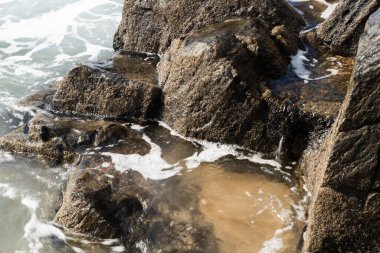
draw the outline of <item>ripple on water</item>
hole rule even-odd
[[[50,0],[46,1],[38,0],[33,2],[22,0],[0,1],[0,91],[8,91],[17,97],[28,94],[32,90],[41,87],[54,78],[62,76],[76,63],[107,58],[112,55],[112,38],[121,17],[122,0],[76,0],[66,1],[62,0],[54,1]]]

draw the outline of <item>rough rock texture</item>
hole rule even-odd
[[[124,49],[142,52],[156,52],[163,53],[170,45],[172,40],[215,23],[219,23],[229,19],[250,17],[255,18],[259,17],[265,20],[269,26],[268,31],[276,26],[283,25],[293,32],[299,31],[305,23],[301,16],[284,0],[269,1],[257,0],[231,0],[221,1],[209,0],[205,1],[197,0],[150,0],[144,1],[126,0],[124,6],[122,20],[114,39],[114,48],[117,50]]]
[[[53,221],[74,232],[102,238],[121,238],[128,252],[140,252],[137,246],[142,244],[150,252],[218,252],[217,240],[214,236],[212,225],[206,222],[197,207],[199,203],[199,189],[191,184],[184,184],[179,177],[173,177],[160,181],[153,181],[145,178],[139,173],[135,171],[129,171],[121,172],[116,169],[109,156],[102,154],[103,151],[109,151],[109,147],[104,147],[93,154],[84,154],[77,162],[76,168],[70,178],[62,205]],[[127,140],[122,149],[112,148],[112,152],[123,154],[137,154],[145,155],[151,147],[139,137],[140,133],[132,130],[136,138]],[[172,192],[172,188],[181,190],[180,194]]]
[[[282,27],[275,27],[270,34],[266,30],[265,23],[248,19],[237,19],[214,25],[192,34],[185,39],[178,39],[174,40],[169,50],[163,55],[158,68],[160,82],[164,92],[164,103],[163,120],[179,132],[187,136],[219,142],[234,143],[257,150],[270,152],[274,150],[280,139],[283,116],[283,109],[281,103],[272,98],[265,81],[285,74],[288,62],[288,53],[297,47],[297,40]]]
[[[304,248],[305,252],[380,252],[380,246],[380,155],[380,55],[380,9],[369,19],[360,41],[356,60],[356,64],[347,96],[342,108],[336,124],[315,157],[316,161],[309,161],[309,168],[315,171],[317,175],[314,182],[314,196],[311,204],[309,221]]]
[[[68,148],[67,142],[55,134],[50,127],[49,123],[54,119],[50,115],[44,114],[39,114],[24,126],[14,131],[7,135],[0,138],[0,148],[8,151],[20,153],[31,154],[45,158],[49,162],[56,164],[59,164],[65,162],[72,162],[75,156]]]
[[[93,116],[136,119],[142,119],[155,118],[156,112],[160,107],[161,91],[157,86],[157,78],[155,70],[155,66],[158,61],[157,56],[149,54],[143,54],[128,52],[122,52],[115,55],[111,61],[91,66],[86,66],[82,65],[75,68],[68,73],[60,85],[52,100],[52,110],[61,113],[88,116]]]
[[[133,139],[128,129],[119,122],[112,122],[100,120],[85,120],[60,117],[44,112],[40,112],[32,118],[22,127],[0,138],[0,148],[13,152],[30,154],[42,157],[47,161],[55,164],[59,164],[67,162],[70,163],[74,161],[80,152],[89,147],[100,147],[116,143],[120,140],[127,139]]]
[[[377,10],[380,6],[380,0],[341,0],[335,10],[326,21],[323,22],[317,30],[317,38],[319,42],[328,47],[335,53],[347,56],[355,56],[357,49],[360,36],[364,29],[366,22],[371,14]]]

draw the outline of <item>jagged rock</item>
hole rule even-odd
[[[143,213],[143,206],[139,199],[150,193],[141,191],[137,192],[130,186],[136,181],[127,182],[129,177],[118,172],[101,166],[104,163],[110,163],[109,159],[92,156],[86,156],[82,158],[77,170],[73,172],[68,183],[62,206],[60,208],[53,221],[72,231],[100,238],[116,238],[128,232],[128,225],[136,220]],[[128,191],[121,191],[126,187],[131,187],[132,189]]]
[[[380,231],[380,198],[378,192],[380,188],[380,124],[379,120],[380,104],[380,54],[378,49],[380,45],[380,9],[369,18],[359,44],[355,67],[348,93],[344,102],[337,121],[330,134],[312,160],[308,158],[306,170],[310,170],[316,175],[309,184],[314,186],[313,191],[314,195],[309,212],[310,215],[304,248],[305,252],[378,252],[380,248],[380,239],[378,235]]]
[[[18,153],[32,154],[38,156],[40,156],[55,164],[59,164],[65,162],[65,161],[70,162],[75,158],[75,154],[70,151],[65,141],[51,132],[49,127],[53,119],[52,117],[46,114],[41,114],[36,116],[24,126],[14,131],[7,135],[0,138],[0,147],[5,150]]]
[[[46,160],[55,164],[59,164],[67,162],[70,163],[74,161],[78,154],[88,147],[101,147],[116,144],[120,141],[128,139],[130,144],[137,138],[129,128],[118,122],[112,122],[100,120],[83,120],[56,116],[45,112],[41,112],[33,117],[26,125],[14,131],[7,135],[0,138],[0,147],[5,150],[18,153],[25,153],[43,157]],[[114,148],[118,148],[117,144]]]
[[[366,22],[371,14],[377,10],[380,6],[380,0],[342,0],[327,20],[324,21],[317,30],[317,40],[323,45],[328,47],[335,53],[346,56],[355,56],[357,50],[359,39],[364,29]]]
[[[75,68],[68,73],[60,85],[52,100],[52,110],[60,113],[87,116],[94,116],[120,118],[128,118],[131,120],[137,120],[153,118],[156,116],[156,111],[160,108],[161,96],[161,90],[157,86],[157,76],[155,70],[155,66],[158,61],[157,56],[149,54],[143,54],[128,52],[122,52],[115,55],[111,61],[106,62],[89,66],[82,65]]]
[[[229,19],[238,18],[255,18],[259,17],[263,19],[267,22],[269,31],[276,26],[284,25],[289,31],[296,32],[300,30],[305,23],[303,19],[286,1],[280,0],[274,1],[252,0],[236,0],[220,1],[210,0],[206,1],[194,0],[156,0],[142,1],[126,0],[124,6],[122,20],[114,39],[114,46],[115,50],[124,49],[143,52],[156,52],[163,53],[170,45],[172,40],[176,39],[215,23],[220,23]]]
[[[285,35],[286,31],[278,27],[273,29],[272,34],[280,36],[274,38],[266,30],[265,25],[261,22],[245,19],[227,21],[217,25],[212,26],[190,35],[185,40],[178,39],[174,40],[171,47],[163,56],[158,68],[159,76],[164,93],[164,105],[163,120],[179,132],[185,135],[207,140],[237,144],[257,150],[269,152],[275,149],[281,137],[281,128],[284,117],[281,102],[266,96],[265,81],[283,75],[287,69],[288,54],[280,50],[277,45],[279,39],[283,41],[283,45],[290,48],[296,47],[296,40]]]
[[[152,181],[144,178],[136,171],[121,172],[116,170],[109,157],[99,154],[94,155],[83,155],[69,181],[62,205],[53,221],[63,226],[73,232],[82,233],[101,238],[121,238],[128,252],[139,252],[138,245],[143,243],[150,252],[218,252],[218,246],[212,230],[212,226],[204,221],[197,207],[199,201],[196,193],[197,189],[190,185],[182,186],[180,196],[167,197],[167,189],[176,184],[181,184],[181,180],[177,176],[163,181]]]

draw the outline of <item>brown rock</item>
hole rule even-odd
[[[240,18],[255,18],[259,17],[263,19],[267,22],[269,30],[278,25],[284,25],[290,32],[298,32],[305,24],[303,19],[286,1],[280,0],[275,1],[251,0],[235,0],[221,1],[209,0],[205,1],[195,0],[169,0],[161,1],[157,0],[147,1],[138,1],[126,0],[124,6],[122,20],[114,40],[114,46],[115,50],[124,49],[143,52],[156,52],[163,53],[170,45],[172,40],[179,38],[197,30],[204,28],[212,24],[220,23],[229,19]]]
[[[57,164],[73,162],[77,156],[89,147],[96,147],[108,150],[122,150],[126,153],[135,153],[137,144],[141,149],[146,151],[149,147],[140,140],[140,134],[118,122],[113,122],[98,120],[81,120],[63,117],[55,116],[48,113],[40,113],[35,116],[24,126],[7,135],[0,138],[0,147],[11,152],[31,154],[42,157],[48,161]],[[125,147],[127,144],[120,142],[128,139],[128,149]],[[112,148],[107,146],[109,145],[113,145]]]
[[[247,146],[253,143],[259,145],[266,137],[266,131],[265,120],[267,108],[261,98],[259,83],[267,78],[285,73],[287,63],[287,59],[278,48],[261,23],[250,20],[230,20],[218,25],[212,26],[193,34],[184,40],[174,40],[171,47],[163,57],[159,65],[159,75],[164,92],[164,107],[163,120],[179,132],[185,135],[220,142],[235,143]]]
[[[359,39],[364,29],[366,23],[370,15],[380,7],[380,0],[341,0],[335,10],[328,19],[323,22],[317,30],[317,36],[319,41],[323,46],[327,46],[335,53],[346,56],[355,56],[357,50]]]
[[[295,34],[291,32],[283,25],[279,26],[277,26],[272,29],[271,34],[274,39],[278,44],[280,48],[281,49],[286,53],[290,55],[293,55],[297,53],[298,49],[298,38]]]
[[[158,68],[159,76],[164,92],[164,105],[163,120],[179,132],[185,135],[217,142],[223,142],[237,144],[260,151],[269,152],[276,150],[282,134],[290,136],[286,140],[289,147],[302,139],[306,141],[311,130],[331,124],[330,117],[319,116],[313,112],[309,114],[304,113],[298,108],[289,106],[289,117],[284,124],[286,116],[284,112],[282,102],[272,97],[265,84],[267,80],[280,76],[286,72],[288,61],[288,53],[293,50],[279,50],[278,45],[282,39],[284,47],[296,43],[294,38],[286,36],[286,31],[279,27],[272,30],[272,34],[267,34],[265,23],[245,19],[231,20],[212,26],[192,34],[183,40],[174,40],[171,47],[163,56]],[[304,144],[300,145],[295,144],[299,146],[297,153],[304,148]]]
[[[174,252],[218,252],[218,247],[210,224],[204,221],[197,208],[198,204],[197,189],[191,185],[184,185],[179,178],[175,177],[162,181],[152,181],[144,178],[137,172],[131,171],[121,172],[116,170],[109,157],[100,154],[84,155],[79,162],[75,171],[71,176],[62,205],[53,221],[73,232],[85,234],[101,238],[121,238],[128,252],[140,252],[136,244],[143,242],[150,253],[158,251],[165,253]],[[181,186],[181,194],[171,194],[169,189]]]
[[[364,32],[360,40],[356,60],[356,64],[347,95],[337,121],[331,132],[318,152],[314,156],[315,162],[310,161],[306,171],[314,171],[313,188],[313,197],[309,213],[309,219],[304,248],[304,252],[376,252],[380,251],[380,201],[378,192],[380,188],[380,124],[379,120],[380,102],[380,66],[379,62],[380,56],[378,49],[380,45],[380,9],[369,18]]]
[[[86,66],[82,65],[75,68],[68,73],[60,85],[52,100],[52,110],[60,113],[71,114],[86,116],[94,116],[120,118],[127,118],[131,120],[136,120],[154,118],[158,109],[160,108],[161,96],[161,90],[157,86],[157,77],[155,71],[155,65],[158,61],[157,56],[152,55],[127,52],[123,52],[115,55],[112,61],[90,66]]]

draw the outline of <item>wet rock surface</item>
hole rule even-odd
[[[285,74],[287,70],[289,52],[296,51],[298,47],[296,38],[281,27],[275,27],[269,35],[263,23],[247,19],[239,19],[224,22],[191,34],[184,40],[178,39],[173,41],[171,48],[164,54],[158,68],[159,75],[164,94],[163,120],[177,131],[184,135],[218,142],[233,143],[256,150],[271,152],[276,149],[282,135],[286,137],[285,144],[287,150],[294,150],[293,155],[298,157],[305,144],[301,144],[313,130],[327,128],[335,118],[336,114],[325,115],[313,109],[306,110],[290,101],[286,103],[287,98],[279,99],[273,96],[268,84],[268,80]],[[335,107],[340,106],[339,100]],[[282,43],[283,47],[278,44]]]
[[[165,122],[184,135],[208,140],[242,144],[259,143],[258,139],[265,138],[265,114],[266,107],[261,98],[259,82],[265,80],[265,74],[274,75],[285,72],[287,60],[278,49],[268,33],[263,28],[261,24],[250,20],[232,20],[206,29],[193,34],[183,41],[179,39],[173,41],[172,46],[162,58],[158,70],[164,93],[164,105],[163,118]]]
[[[131,131],[121,123],[117,122],[112,122],[101,120],[86,120],[78,118],[74,118],[62,117],[45,112],[39,112],[34,116],[22,127],[7,135],[0,138],[0,145],[2,149],[18,153],[24,153],[39,156],[55,164],[70,163],[74,161],[82,151],[89,147],[100,147],[115,144],[122,140],[129,139],[132,144],[136,136],[132,135]]]
[[[293,32],[299,31],[305,23],[302,17],[285,1],[281,0],[277,1],[245,0],[243,1],[231,0],[221,2],[217,1],[181,0],[182,1],[172,0],[160,1],[156,0],[150,1],[140,1],[126,0],[124,6],[122,20],[114,40],[114,46],[115,50],[124,49],[143,52],[155,52],[163,53],[170,45],[172,40],[180,37],[213,24],[222,22],[229,19],[238,18],[255,18],[259,17],[265,20],[268,24],[270,31],[273,27],[284,25],[289,30]]]
[[[154,118],[156,115],[157,108],[160,108],[161,91],[157,86],[157,77],[155,71],[155,66],[158,60],[156,55],[127,52],[122,52],[115,55],[113,59],[107,62],[87,66],[83,65],[76,67],[67,74],[59,86],[52,100],[51,109],[57,112],[74,115],[122,118],[127,118],[139,120]]]
[[[350,87],[336,124],[315,157],[318,164],[312,162],[310,166],[316,166],[316,173],[320,173],[315,179],[314,197],[310,211],[310,216],[307,234],[307,238],[304,249],[308,252],[376,252],[380,250],[380,242],[377,233],[380,229],[379,194],[379,168],[380,132],[379,117],[380,79],[379,72],[380,66],[378,61],[380,57],[378,50],[380,44],[379,35],[380,11],[376,11],[369,19],[359,43],[358,53],[356,58],[357,62],[354,71]]]
[[[338,5],[326,21],[323,22],[317,30],[317,40],[324,46],[326,46],[335,53],[347,56],[355,56],[357,49],[359,40],[369,16],[380,7],[380,0],[342,0]]]
[[[143,250],[167,252],[218,252],[218,247],[212,231],[212,225],[204,221],[201,214],[197,208],[198,203],[197,194],[197,189],[190,185],[183,185],[180,198],[172,194],[167,190],[182,182],[180,178],[172,178],[161,182],[144,179],[138,172],[131,171],[127,172],[121,172],[115,169],[109,157],[99,155],[84,155],[70,178],[62,206],[55,217],[55,222],[75,232],[102,238],[120,238],[124,243],[128,252],[139,252]],[[187,201],[183,202],[184,197]],[[171,198],[166,195],[170,194]]]

